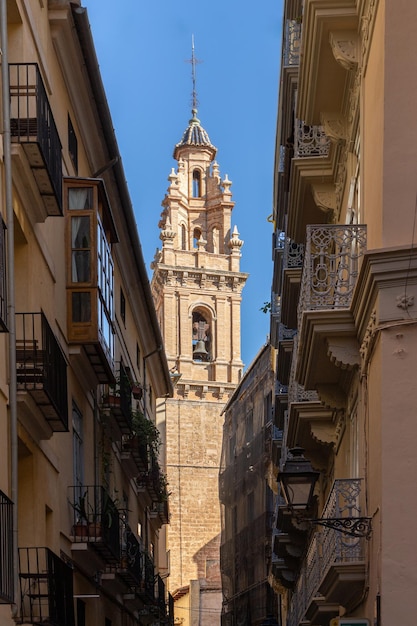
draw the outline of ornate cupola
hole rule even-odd
[[[240,272],[241,248],[243,244],[235,225],[232,233],[231,218],[233,206],[230,181],[227,175],[222,179],[218,163],[214,160],[217,151],[197,116],[197,110],[194,105],[191,117],[179,143],[175,146],[173,155],[177,164],[168,177],[169,185],[162,203],[163,209],[159,223],[162,248],[157,250],[152,267],[154,271],[153,289],[168,357],[182,375],[182,385],[187,378],[193,381],[238,383],[242,368],[240,357],[240,298],[247,275]]]

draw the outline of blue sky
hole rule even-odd
[[[242,310],[242,360],[247,368],[265,341],[269,332],[269,317],[259,310],[270,297],[272,270],[272,225],[266,220],[272,212],[272,192],[282,14],[282,0],[261,0],[257,4],[237,0],[214,0],[207,2],[161,0],[154,2],[139,0],[84,0],[82,4],[87,7],[99,63],[133,205],[148,273],[156,248],[160,245],[158,224],[162,200],[168,186],[167,176],[176,164],[172,156],[174,146],[181,138],[191,116],[192,86],[190,57],[193,34],[195,44],[198,117],[218,151],[216,156],[222,177],[228,174],[235,204],[232,219],[245,243],[242,249],[241,270],[250,274],[243,293]]]

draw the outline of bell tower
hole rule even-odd
[[[233,207],[230,179],[220,176],[219,164],[215,161],[216,151],[197,116],[193,63],[193,79],[194,87],[192,116],[180,142],[175,146],[173,156],[177,163],[168,176],[169,185],[162,203],[163,210],[159,224],[162,247],[157,250],[153,264],[152,291],[170,368],[175,382],[174,397],[163,401],[159,410],[164,413],[166,428],[166,468],[170,498],[170,524],[167,528],[167,548],[170,554],[169,590],[175,600],[175,617],[181,621],[181,607],[202,616],[198,624],[219,624],[222,599],[220,572],[220,508],[218,494],[218,478],[222,440],[223,408],[239,381],[242,373],[240,308],[242,290],[248,276],[240,271],[242,241],[231,219]]]

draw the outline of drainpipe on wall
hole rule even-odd
[[[10,128],[9,73],[8,52],[7,15],[7,0],[0,0],[1,71],[2,89],[3,123],[3,149],[5,192],[7,227],[7,270],[8,304],[9,354],[9,414],[10,418],[11,470],[11,499],[13,503],[13,548],[13,565],[14,603],[11,608],[12,616],[16,617],[19,613],[18,598],[19,573],[18,562],[18,446],[17,423],[17,409],[16,354],[15,296],[14,270],[14,221],[12,195],[11,137]]]

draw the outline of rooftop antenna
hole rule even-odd
[[[194,116],[197,114],[197,109],[198,103],[196,87],[196,64],[202,62],[195,58],[194,34],[192,36],[192,54],[191,58],[188,62],[192,64],[192,87],[193,85],[192,94],[192,112]]]

